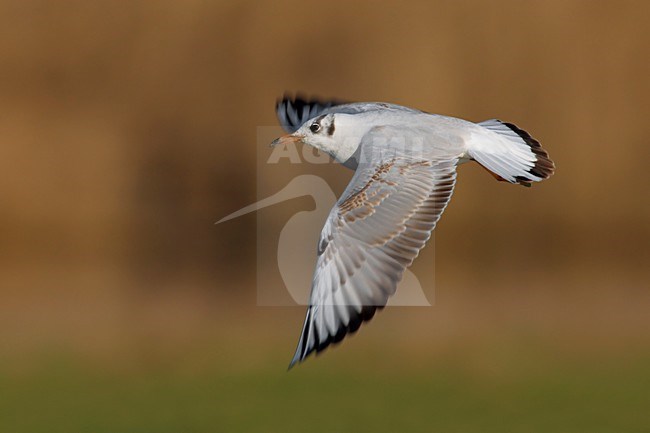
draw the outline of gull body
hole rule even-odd
[[[344,104],[334,101],[325,102],[284,97],[276,106],[278,117],[288,134],[274,141],[273,146],[299,141],[325,152],[341,164],[356,171],[351,181],[327,217],[317,246],[317,260],[307,312],[299,342],[290,367],[356,331],[363,322],[370,320],[395,292],[397,285],[430,236],[452,195],[458,164],[475,160],[498,180],[528,186],[552,176],[555,168],[546,151],[526,132],[514,125],[494,119],[476,123],[456,118],[426,113],[422,111],[387,103],[360,103]]]

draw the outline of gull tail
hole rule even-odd
[[[491,119],[477,124],[483,128],[473,133],[467,144],[469,156],[478,162],[499,180],[529,186],[534,182],[538,182],[548,178],[554,173],[555,167],[546,150],[542,148],[539,142],[533,138],[525,131],[510,123],[503,122],[495,119]]]

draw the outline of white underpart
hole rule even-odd
[[[329,152],[335,160],[340,163],[343,163],[349,159],[357,150],[361,142],[361,137],[352,136],[348,137],[343,137],[338,148],[335,149]]]
[[[408,156],[426,159],[458,158],[460,163],[473,159],[506,181],[517,183],[522,179],[530,181],[539,181],[543,179],[530,173],[537,161],[537,157],[527,142],[508,126],[497,120],[488,120],[477,124],[450,117],[400,110],[386,110],[352,114],[338,113],[334,114],[334,133],[330,136],[326,131],[331,119],[323,119],[324,130],[318,133],[310,133],[307,126],[301,127],[306,143],[327,153],[340,163],[348,161],[357,151],[366,134],[374,128],[390,128],[391,134],[373,134],[383,136],[373,139],[385,139],[385,143],[375,143],[375,147],[389,151],[403,149]]]
[[[360,145],[363,137],[374,125],[373,116],[363,116],[365,119],[361,120],[362,116],[358,115],[337,114],[335,117],[335,131],[333,135],[331,145],[333,147],[327,150],[334,159],[341,163],[345,162],[356,152]]]

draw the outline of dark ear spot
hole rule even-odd
[[[328,135],[333,135],[335,128],[334,119],[332,119],[332,121],[327,130]]]

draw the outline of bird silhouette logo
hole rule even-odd
[[[220,224],[253,212],[297,198],[307,196],[312,198],[315,205],[314,209],[297,212],[288,219],[281,230],[277,247],[277,266],[281,277],[287,291],[296,305],[307,305],[316,249],[314,245],[304,240],[311,238],[322,226],[337,199],[335,194],[329,184],[321,177],[314,175],[299,175],[292,179],[286,186],[276,193],[260,200],[220,219],[216,224]],[[431,305],[417,277],[411,270],[407,269],[396,293],[389,301],[387,305],[400,306],[427,306]]]

